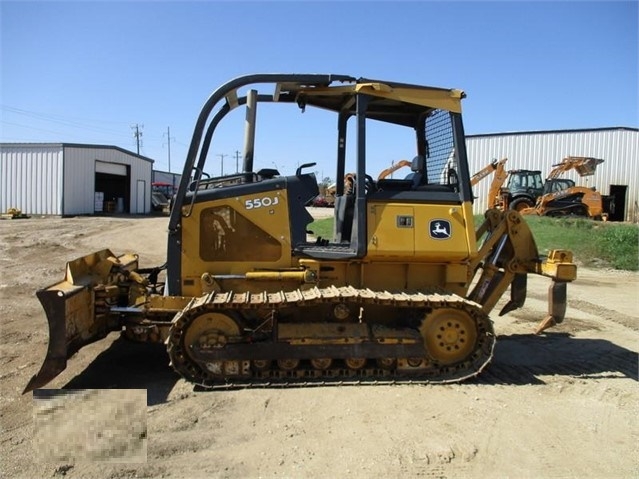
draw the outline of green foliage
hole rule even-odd
[[[628,224],[610,225],[606,224],[601,233],[597,238],[598,243],[603,257],[610,262],[615,269],[619,269],[637,271],[639,268],[639,226]]]
[[[329,217],[331,218],[318,219],[312,222],[308,227],[309,230],[312,231],[315,237],[321,237],[325,239],[331,240],[333,237],[333,217]]]

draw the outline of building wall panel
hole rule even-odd
[[[4,213],[10,208],[19,208],[24,214],[35,215],[62,215],[63,189],[63,163],[62,144],[40,144],[24,145],[2,144],[0,148],[0,212]]]
[[[586,156],[605,159],[592,177],[579,177],[576,172],[568,172],[564,177],[573,179],[577,185],[594,187],[604,195],[610,194],[610,185],[624,185],[628,186],[625,209],[627,221],[638,222],[639,212],[639,131],[634,129],[616,128],[612,129],[520,133],[488,135],[471,135],[467,137],[467,149],[471,174],[481,169],[493,159],[508,158],[507,169],[536,169],[541,171],[544,178],[550,171],[553,166],[567,156]],[[474,210],[477,215],[483,213],[487,207],[487,196],[492,177],[488,176],[472,189],[476,197]]]

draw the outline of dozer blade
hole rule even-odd
[[[122,275],[137,269],[137,255],[123,255],[117,258],[107,249],[67,262],[65,280],[35,292],[46,313],[49,329],[49,342],[46,357],[39,371],[28,383],[23,394],[44,386],[66,368],[67,360],[82,347],[103,338],[111,331],[118,329],[117,321],[109,318],[108,303],[117,299],[117,281],[122,280]]]

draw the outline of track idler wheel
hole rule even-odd
[[[203,365],[198,362],[192,348],[206,349],[211,348],[223,348],[231,338],[236,339],[241,335],[241,329],[237,320],[233,318],[233,313],[215,312],[207,312],[187,314],[179,319],[171,326],[167,343],[167,350],[174,369],[186,379],[196,383],[206,380],[213,376],[224,376],[226,367],[222,361],[216,361]]]
[[[420,329],[426,348],[427,354],[441,365],[448,365],[461,362],[468,358],[474,351],[478,336],[476,323],[472,316],[462,309],[448,308],[442,308],[434,311],[425,318]]]

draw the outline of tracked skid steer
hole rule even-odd
[[[549,310],[540,319],[539,332],[563,320],[566,307],[566,284],[577,277],[570,251],[556,250],[542,258],[527,224],[516,211],[488,210],[477,227],[472,212],[473,199],[461,111],[462,91],[330,74],[260,74],[238,77],[219,87],[206,101],[196,123],[180,183],[169,218],[166,265],[141,269],[136,254],[99,251],[69,262],[63,280],[37,292],[49,322],[49,347],[42,367],[24,391],[42,387],[64,370],[68,359],[83,346],[116,331],[134,341],[165,343],[172,367],[188,381],[209,388],[392,381],[443,383],[461,381],[479,374],[491,360],[496,337],[489,314],[508,289],[511,294],[500,315],[524,305],[528,273],[549,277]],[[313,165],[292,157],[289,164],[301,164],[289,177],[273,168],[254,168],[258,105],[295,110],[319,109],[334,114],[337,137],[333,164],[336,187],[332,238],[316,238],[307,232],[313,219],[306,207],[319,193]],[[246,110],[242,172],[213,178],[205,171],[221,171],[211,152],[220,123],[235,109]],[[399,157],[411,157],[411,173],[404,179],[378,178],[377,171],[369,171],[374,151],[367,147],[377,124],[410,133],[408,144],[401,144],[393,134],[387,138]],[[346,171],[354,172],[352,188],[344,189]],[[347,131],[352,132],[355,148],[347,148]],[[305,120],[303,115],[294,122],[299,127]]]

